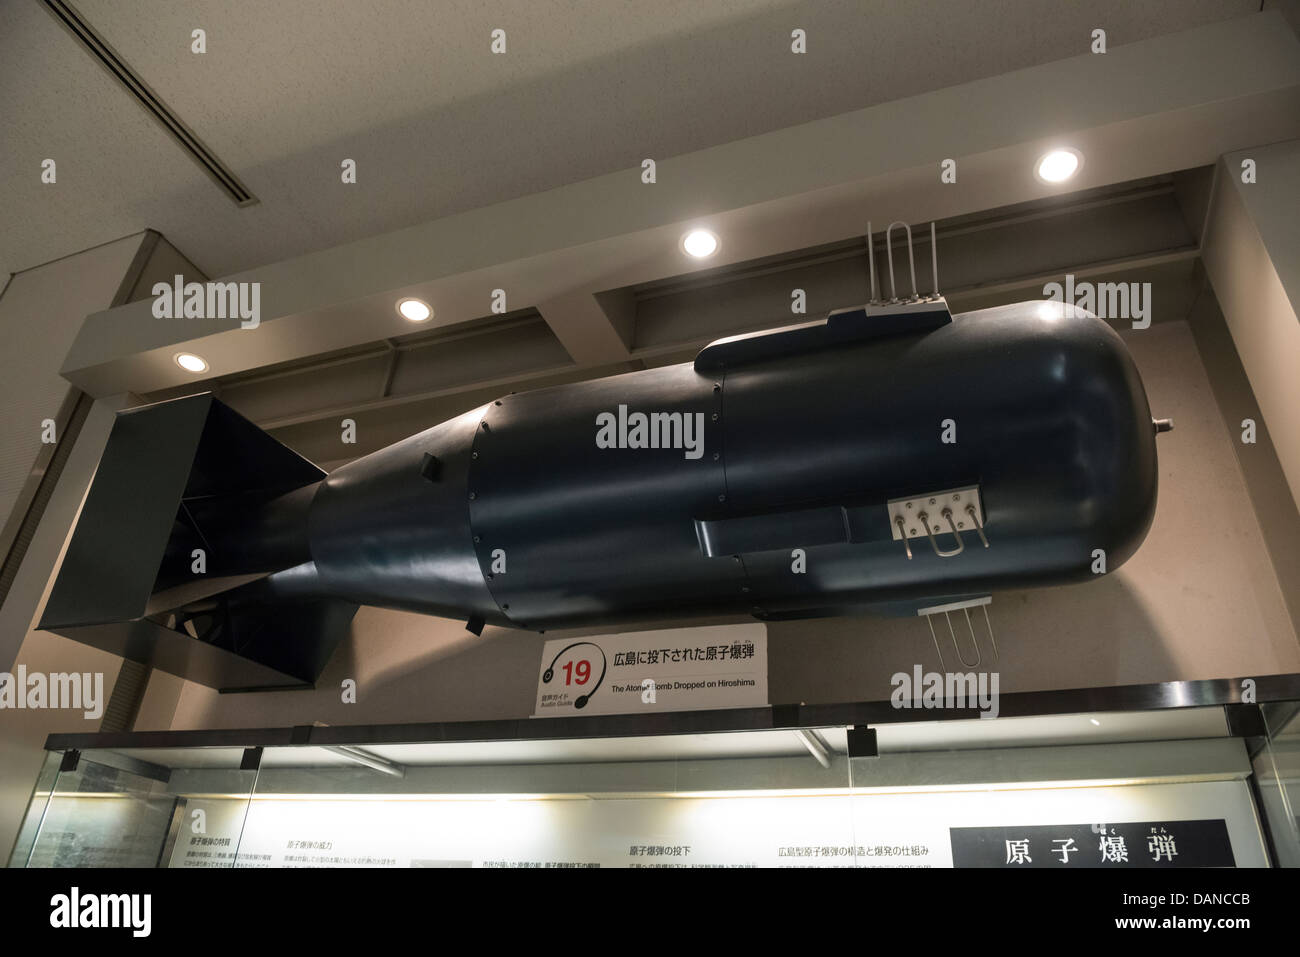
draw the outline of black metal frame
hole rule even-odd
[[[755,708],[553,718],[367,725],[92,733],[84,734],[57,733],[48,735],[44,748],[49,751],[137,748],[227,747],[251,748],[305,746],[580,739],[817,728],[838,726],[861,727],[927,720],[954,720],[980,717],[977,709],[897,709],[887,701],[814,705],[794,704]],[[1009,693],[999,696],[1000,717],[1042,716],[1090,712],[1148,711],[1207,706],[1229,706],[1234,718],[1224,720],[1229,735],[1249,737],[1256,724],[1241,713],[1255,706],[1241,703],[1242,678],[1155,683],[1109,687]],[[1300,701],[1300,673],[1254,676],[1256,702]]]

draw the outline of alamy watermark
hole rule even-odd
[[[131,930],[134,938],[150,937],[151,925],[152,896],[147,893],[97,894],[81,892],[80,887],[72,886],[68,894],[56,894],[51,899],[50,927],[61,929],[94,928],[107,929],[118,928]]]
[[[31,710],[48,709],[82,709],[86,720],[98,720],[104,713],[104,673],[28,673],[25,665],[20,665],[16,673],[0,672],[0,709]]]
[[[1064,283],[1050,282],[1043,286],[1043,295],[1050,301],[1067,303],[1104,319],[1119,319],[1130,320],[1133,329],[1147,329],[1151,324],[1152,295],[1150,282],[1107,282],[1095,283],[1088,281],[1076,282],[1074,274],[1066,274]]]
[[[923,672],[921,664],[916,664],[911,674],[903,672],[896,673],[890,678],[894,689],[891,695],[891,703],[895,709],[978,709],[982,718],[997,718],[999,711],[999,672],[981,672],[953,673]]]
[[[242,329],[254,329],[260,324],[260,282],[195,282],[185,283],[182,275],[176,274],[173,283],[161,282],[155,283],[151,291],[155,298],[151,312],[157,318],[200,318],[219,319],[238,318]]]
[[[626,404],[619,404],[617,413],[604,411],[596,416],[596,446],[602,449],[683,449],[685,459],[695,460],[702,457],[704,449],[704,414],[675,412],[629,412]]]

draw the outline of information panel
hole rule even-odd
[[[768,705],[766,626],[758,622],[736,625],[710,626],[547,641],[540,662],[534,717],[758,707]]]
[[[490,795],[456,796],[264,795],[249,802],[217,798],[189,799],[186,820],[169,860],[172,867],[498,867],[867,867],[1080,866],[1109,867],[1268,866],[1247,786],[1240,781],[991,791],[770,793],[697,796],[626,797]]]

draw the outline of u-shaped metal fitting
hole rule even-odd
[[[963,656],[948,611],[943,612],[950,631],[954,651],[962,665],[969,669],[978,668],[982,661],[982,656],[973,629],[969,633],[975,655],[975,660],[969,663]],[[947,670],[942,651],[930,615],[926,615],[927,623],[931,631],[933,642],[940,661],[941,668]]]
[[[891,297],[893,301],[898,301],[896,289],[892,256],[892,229],[896,226],[903,226],[907,239],[912,291],[912,299],[916,300],[920,298],[917,291],[912,236],[909,225],[900,221],[895,221],[888,226],[886,232],[886,243],[891,289]]]
[[[967,504],[965,511],[970,517],[976,531],[983,544],[983,547],[988,548],[989,544],[978,515],[973,505]]]
[[[925,530],[934,551],[941,558],[953,557],[964,551],[964,543],[953,520],[951,509],[946,507],[941,511],[941,516],[946,520],[957,543],[956,549],[944,550],[940,549],[930,525],[928,512],[923,511],[918,513],[918,518]]]
[[[900,535],[904,545],[907,559],[911,560],[913,556],[907,536],[906,525],[901,515],[896,517],[895,522],[899,529]]]

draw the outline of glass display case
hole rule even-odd
[[[1022,713],[1036,702],[1006,695],[997,720],[880,710],[877,704],[449,724],[54,736],[11,866],[246,867],[1255,867],[1296,864],[1297,708],[1285,700],[1259,706],[1214,702],[1216,682],[1147,686],[1145,708],[1074,710],[1070,692],[1053,695],[1058,713]]]

